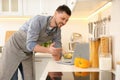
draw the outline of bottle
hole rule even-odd
[[[112,66],[112,60],[111,49],[110,51],[111,47],[111,37],[109,31],[109,21],[108,23],[107,18],[105,18],[102,23],[101,29],[102,27],[101,31],[102,29],[100,39],[100,46],[99,59],[99,66],[100,70],[111,70]]]

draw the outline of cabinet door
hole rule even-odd
[[[59,5],[66,4],[66,0],[41,0],[41,14],[46,15],[53,15],[56,9]]]
[[[45,69],[49,61],[53,59],[52,58],[46,57],[36,57],[35,62],[35,76],[36,80],[39,80]]]
[[[9,15],[22,15],[22,0],[0,0],[0,15],[6,15],[4,16]]]
[[[40,8],[41,4],[40,0],[23,0],[23,15],[27,16],[25,15],[30,16],[36,15],[41,13],[39,12],[41,11]]]
[[[32,16],[39,14],[42,15],[53,15],[54,12],[58,6],[62,4],[66,4],[66,0],[23,0],[23,15]]]

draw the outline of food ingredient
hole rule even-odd
[[[76,57],[74,61],[74,65],[77,67],[83,68],[87,68],[90,67],[90,62],[86,59],[80,57]]]
[[[72,57],[72,53],[68,52],[69,53],[64,53],[63,57],[66,59],[71,59]]]

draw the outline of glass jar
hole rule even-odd
[[[94,39],[96,38],[90,38],[89,42],[90,46],[90,59],[91,67],[96,68],[100,67],[99,66],[99,56],[98,51],[99,53],[99,47],[100,39],[98,38]]]
[[[111,48],[111,37],[109,36],[102,36],[100,39],[100,46],[99,59],[99,66],[100,70],[111,70],[112,68],[112,61]],[[106,66],[106,64],[107,64],[107,65]]]

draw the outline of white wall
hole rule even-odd
[[[18,30],[21,25],[27,20],[25,19],[16,19],[6,18],[4,19],[0,19],[0,46],[3,46],[4,45],[5,37],[5,32],[8,30]]]
[[[120,0],[112,0],[112,7],[111,7],[107,10],[103,11],[101,17],[103,18],[107,16],[107,15],[111,15],[111,20],[109,28],[110,32],[110,34],[112,37],[112,48],[113,62],[114,66],[113,64],[113,68],[116,68],[116,62],[120,62]],[[89,19],[91,20],[88,21],[93,21],[99,19],[97,17],[99,16],[95,16]]]
[[[112,37],[113,41],[113,53],[114,57],[113,55],[114,63],[114,67],[117,67],[115,66],[116,62],[118,62],[119,61],[120,63],[120,0],[113,0],[112,11],[111,15],[112,19],[111,17],[111,22],[110,31],[113,38]]]
[[[75,33],[80,33],[82,36],[83,42],[88,42],[88,24],[86,20],[69,20],[67,24],[66,25],[62,27],[62,36],[63,48],[66,50],[68,50],[68,44],[70,41],[70,39],[72,35],[72,33],[77,32]]]

